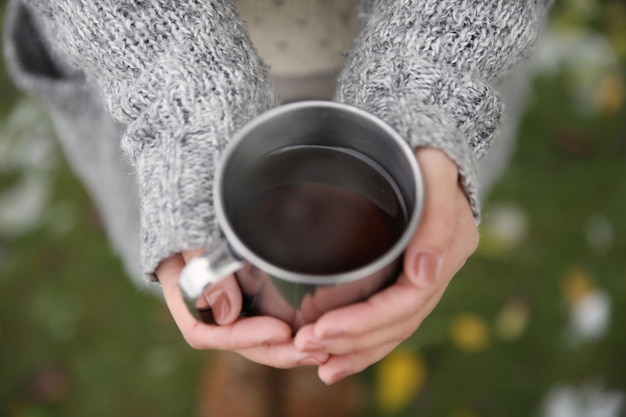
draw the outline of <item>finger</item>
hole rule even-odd
[[[306,345],[302,351],[312,353],[316,352],[334,355],[345,355],[367,350],[386,344],[394,342],[400,343],[414,333],[421,323],[424,317],[421,315],[385,328],[378,329],[377,331],[348,337],[340,337],[324,340],[315,340],[315,342]]]
[[[391,343],[400,343],[415,333],[424,320],[433,310],[445,292],[445,288],[442,288],[430,298],[417,314],[404,320],[400,320],[371,332],[367,332],[352,336],[343,336],[327,339],[316,339],[306,333],[312,330],[302,328],[305,334],[301,337],[309,343],[304,345],[305,349],[301,349],[305,352],[321,352],[328,353],[332,355],[342,355],[351,354],[362,351],[370,350],[379,346]],[[300,349],[303,343],[295,342],[296,347]]]
[[[377,362],[387,355],[397,347],[399,343],[394,342],[386,344],[373,349],[348,355],[338,356],[331,356],[325,364],[318,367],[318,376],[325,384],[330,385],[350,375],[361,372],[372,364]]]
[[[177,281],[179,276],[180,272],[185,265],[185,261],[182,255],[180,253],[172,256],[162,261],[158,266],[155,271],[160,283],[163,284],[169,281],[173,280]]]
[[[395,322],[404,320],[417,314],[422,308],[435,294],[441,294],[452,278],[464,264],[471,251],[466,246],[465,234],[457,234],[448,245],[446,261],[440,267],[442,278],[440,283],[436,285],[430,283],[426,286],[415,286],[406,273],[401,275],[393,285],[378,292],[365,301],[330,311],[324,315],[315,323],[314,334],[316,338],[321,339],[343,336],[356,335],[375,331],[380,328],[389,326]],[[473,232],[477,235],[473,220],[470,226]],[[298,344],[299,339],[297,334],[296,343]]]
[[[329,312],[313,324],[304,327],[296,334],[295,345],[299,350],[311,352],[325,352],[337,355],[346,354],[373,348],[380,345],[404,340],[414,333],[439,302],[452,278],[463,266],[467,257],[475,247],[469,248],[464,235],[460,234],[450,243],[449,254],[442,268],[441,285],[433,287],[433,291],[426,291],[408,284],[408,279],[402,275],[395,285],[375,295],[368,301]],[[472,217],[467,223],[477,235]],[[380,300],[373,304],[374,299]],[[406,284],[406,290],[402,284]]]
[[[234,275],[231,275],[208,287],[196,301],[195,307],[201,310],[210,310],[209,316],[218,324],[223,325],[232,323],[237,320],[241,312],[242,306],[242,300],[241,291]],[[203,254],[205,249],[195,249],[193,250],[183,251],[181,254],[185,262],[188,263],[194,258]]]
[[[408,278],[408,274],[404,274],[399,277],[395,284],[373,295],[365,301],[331,311],[322,316],[311,328],[303,328],[296,336],[296,345],[299,349],[306,350],[314,349],[317,341],[342,336],[356,336],[362,334],[373,333],[382,328],[386,328],[396,323],[414,317],[435,295],[436,302],[440,298],[451,279],[454,275],[464,264],[470,251],[464,248],[464,236],[460,236],[449,243],[447,248],[448,256],[447,262],[439,267],[442,278],[439,284],[428,283],[425,285],[417,286]]]
[[[362,371],[383,358],[396,348],[404,339],[382,334],[373,334],[368,341],[348,340],[343,341],[344,346],[329,346],[330,350],[324,353],[331,353],[329,360],[319,367],[318,374],[321,380],[328,385],[332,384],[348,376]],[[433,296],[420,311],[416,320],[418,324],[412,323],[416,330],[436,306],[445,292],[447,284],[440,287]],[[461,267],[464,261],[459,252],[464,251],[462,242],[455,242],[454,247],[456,248],[451,258],[457,258],[458,262],[449,262],[444,266],[442,274],[451,278],[444,280],[448,283]],[[354,350],[350,353],[343,354],[335,353],[341,351],[350,352],[349,347],[350,343],[358,344],[363,343],[363,350]],[[386,337],[392,341],[385,342]],[[404,329],[398,330],[401,334]]]
[[[185,262],[187,263],[192,259],[203,254],[205,251],[205,249],[194,249],[192,250],[182,251],[181,253]]]
[[[428,285],[436,281],[440,273],[442,264],[450,242],[455,233],[456,195],[457,197],[458,170],[455,164],[441,151],[430,148],[422,148],[417,151],[416,155],[422,169],[424,178],[425,196],[423,215],[417,231],[407,249],[404,260],[404,270],[410,280],[416,285],[421,286]]]
[[[432,292],[427,289],[416,287],[402,274],[395,284],[375,294],[365,301],[330,311],[321,317],[313,326],[313,335],[315,339],[325,339],[340,336],[355,335],[374,331],[379,328],[387,326],[394,322],[401,321],[416,314],[419,310],[421,305],[431,297]],[[301,343],[308,339],[308,334],[299,332],[296,336],[296,345],[302,347]]]
[[[242,297],[240,288],[234,275],[230,275],[216,283],[207,288],[198,299],[195,305],[200,310],[210,309],[214,320],[218,324],[223,325],[230,324],[236,321],[241,313],[242,305]]]
[[[177,255],[162,262],[157,270],[157,274],[162,285],[165,300],[175,322],[188,344],[197,349],[224,349],[233,350],[257,346],[266,343],[275,343],[284,342],[291,339],[291,329],[287,324],[277,319],[266,317],[255,317],[238,321],[233,324],[225,326],[212,326],[198,322],[192,315],[184,301],[178,283],[178,277],[184,265],[183,255]]]
[[[182,254],[178,254],[163,261],[155,271],[158,278],[161,283],[165,301],[177,325],[181,331],[195,326],[199,324],[189,311],[185,303],[180,289],[178,283],[178,279],[185,264]]]
[[[459,183],[459,191],[457,194],[457,227],[458,231],[457,236],[462,236],[462,242],[458,242],[465,248],[464,254],[465,258],[469,258],[477,249],[479,242],[479,236],[478,227],[465,192],[462,189],[461,185]]]
[[[329,355],[325,353],[306,353],[298,351],[291,342],[276,344],[268,344],[257,346],[252,348],[237,350],[238,353],[250,360],[255,362],[276,368],[285,369],[306,365],[307,366],[318,366],[328,361]]]

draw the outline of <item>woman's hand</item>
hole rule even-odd
[[[242,301],[241,292],[233,275],[214,285],[206,295],[205,301],[212,310],[217,325],[211,325],[200,322],[192,315],[184,301],[178,283],[180,274],[185,264],[195,256],[199,255],[202,251],[190,251],[175,255],[163,261],[156,270],[156,274],[161,284],[167,306],[187,343],[195,349],[214,349],[235,351],[255,362],[279,368],[289,368],[302,365],[319,365],[328,359],[328,354],[321,352],[305,352],[297,350],[294,346],[291,329],[286,323],[274,318],[262,316],[239,319]]]
[[[234,277],[230,277],[215,285],[206,298],[218,325],[209,325],[196,321],[183,300],[178,284],[179,275],[187,262],[201,251],[187,252],[173,256],[162,262],[156,272],[162,286],[168,308],[187,342],[196,349],[218,349],[235,351],[253,361],[279,368],[289,368],[301,365],[319,365],[319,378],[329,385],[348,375],[359,372],[383,358],[405,339],[412,335],[441,298],[449,282],[477,247],[478,233],[466,196],[458,183],[457,166],[440,151],[433,149],[421,149],[416,153],[425,177],[426,199],[422,221],[405,255],[403,272],[395,284],[371,297],[367,301],[328,312],[315,323],[302,327],[293,340],[290,327],[280,320],[266,316],[238,319],[241,308],[241,293]]]
[[[315,322],[300,329],[295,338],[295,345],[302,353],[331,355],[327,361],[320,365],[318,372],[320,379],[329,385],[348,375],[359,372],[383,358],[407,338],[413,334],[439,301],[450,281],[477,247],[479,235],[467,198],[458,182],[458,168],[442,151],[426,148],[417,151],[417,157],[423,172],[426,190],[426,198],[423,217],[416,233],[405,254],[403,272],[395,284],[371,297],[367,301],[328,312]]]

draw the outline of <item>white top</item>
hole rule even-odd
[[[356,8],[356,0],[234,0],[242,18],[246,21],[250,37],[260,56],[270,66],[273,77],[303,77],[336,72],[344,66],[345,60],[343,54],[351,49],[353,39],[357,29],[358,18]]]

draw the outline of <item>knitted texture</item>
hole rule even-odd
[[[27,3],[38,15],[53,48],[52,52],[85,74],[88,82],[100,92],[106,107],[116,121],[126,127],[122,140],[122,148],[136,170],[139,187],[141,227],[141,263],[143,272],[151,276],[160,261],[177,252],[206,246],[219,235],[213,213],[212,180],[218,157],[232,134],[250,119],[275,105],[277,100],[267,69],[258,57],[233,6],[226,0],[194,1],[189,0],[171,1],[57,0],[51,1],[34,0]]]
[[[228,0],[155,0],[145,1],[91,0],[12,0],[13,4],[30,9],[51,56],[33,57],[26,40],[14,35],[7,59],[17,84],[43,98],[54,91],[41,87],[41,80],[22,73],[29,68],[47,73],[51,81],[71,74],[75,86],[85,77],[83,90],[94,91],[123,133],[121,146],[136,174],[140,204],[141,271],[150,277],[161,260],[183,250],[202,247],[221,237],[213,213],[212,180],[217,160],[231,135],[249,120],[278,103],[267,69],[248,40],[244,26]],[[476,163],[488,149],[502,113],[502,103],[490,85],[526,55],[534,41],[548,5],[544,2],[528,0],[361,0],[361,30],[340,81],[337,99],[375,114],[395,128],[413,146],[433,146],[444,150],[459,166],[461,177],[477,220],[480,212],[477,194]],[[83,161],[82,170],[98,169]],[[66,96],[75,90],[68,89],[61,89]],[[80,166],[80,156],[73,161]]]
[[[528,54],[536,39],[548,6],[548,2],[523,0],[362,0],[361,7],[362,28],[341,79],[337,95],[337,100],[363,109],[381,118],[399,132],[413,147],[430,146],[444,150],[459,167],[461,180],[469,197],[475,219],[480,218],[476,165],[490,147],[493,136],[500,123],[503,109],[501,99],[491,85]]]

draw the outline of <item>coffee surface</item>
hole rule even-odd
[[[406,223],[406,214],[397,190],[390,177],[371,161],[349,152],[317,147],[297,147],[268,156],[253,166],[242,179],[240,192],[230,206],[229,210],[232,227],[245,245],[256,254],[278,267],[300,273],[325,275],[344,272],[358,268],[372,262],[390,249],[402,234]]]

